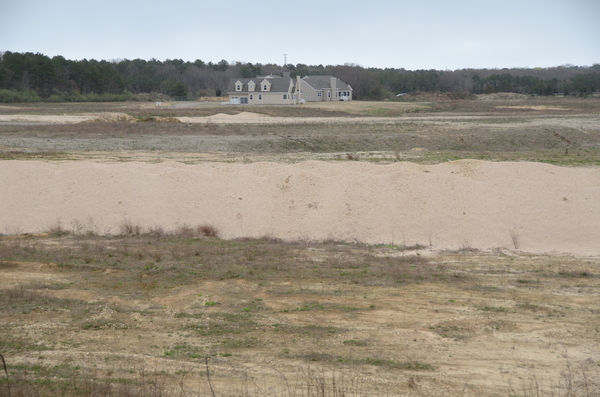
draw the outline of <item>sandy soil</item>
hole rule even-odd
[[[433,122],[442,122],[455,120],[477,120],[481,119],[490,120],[506,116],[472,115],[463,114],[459,115],[435,115],[417,116],[413,115],[398,117],[364,117],[360,116],[346,117],[276,117],[245,111],[234,115],[219,113],[209,116],[188,116],[161,118],[157,116],[157,120],[166,119],[162,122],[178,122],[192,124],[279,124],[283,125],[294,124],[336,124],[343,123],[380,124],[392,124],[404,122],[418,122],[422,121]],[[136,118],[120,112],[105,112],[101,113],[89,113],[73,115],[42,115],[20,114],[0,114],[0,123],[38,123],[61,124],[75,124],[85,122],[139,122]],[[545,110],[565,110],[561,107],[537,106],[497,106],[497,108],[514,109]]]
[[[405,120],[407,119],[403,117],[292,117],[274,117],[251,112],[242,112],[234,115],[219,113],[211,116],[185,117],[187,116],[173,118],[183,123],[196,124],[321,124],[344,123],[384,123],[389,124]],[[102,114],[62,115],[29,115],[25,114],[11,115],[0,115],[0,122],[11,123],[40,123],[63,124],[74,124],[84,122],[137,122],[137,119],[122,113],[104,113]],[[447,120],[453,118],[452,116],[438,117],[430,117],[411,118],[411,121],[420,120]],[[454,118],[478,118],[471,116],[457,116]]]
[[[212,224],[217,227],[225,238],[270,236],[288,239],[332,239],[373,243],[418,244],[451,249],[466,247],[486,249],[501,247],[537,252],[600,253],[600,169],[574,169],[535,163],[493,163],[471,160],[464,160],[429,166],[401,163],[382,166],[363,163],[332,163],[312,161],[291,165],[270,163],[238,164],[209,163],[194,165],[175,163],[146,164],[142,163],[105,164],[86,162],[55,164],[32,161],[4,161],[0,170],[0,231],[7,234],[44,231],[59,222],[66,228],[83,228],[100,234],[118,232],[123,222],[149,227],[159,225],[169,230],[182,225]]]
[[[32,123],[54,123],[58,124],[73,123],[77,123],[86,121],[90,121],[98,117],[93,115],[0,115],[0,122]]]

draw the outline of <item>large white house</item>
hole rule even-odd
[[[308,102],[327,101],[352,100],[352,87],[333,76],[309,76],[292,78],[285,72],[283,77],[270,75],[253,78],[231,78],[228,88],[229,104],[253,104],[257,105],[264,104],[295,104]]]

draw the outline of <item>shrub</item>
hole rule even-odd
[[[136,236],[140,235],[142,231],[142,227],[139,225],[133,224],[129,222],[125,221],[119,227],[120,231],[120,235],[125,236]]]
[[[200,234],[206,237],[211,237],[218,238],[219,236],[219,232],[217,228],[215,226],[206,224],[204,225],[199,225],[197,229],[199,234]]]

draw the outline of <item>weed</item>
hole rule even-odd
[[[57,221],[56,223],[48,228],[48,232],[51,236],[60,237],[70,234],[68,233],[70,232],[65,229],[60,221]]]
[[[593,277],[592,273],[588,271],[561,271],[557,274],[562,277],[578,278],[582,278]]]
[[[507,311],[507,308],[500,306],[476,306],[477,309],[480,310],[488,312],[492,312],[496,313],[505,312]]]
[[[318,303],[312,302],[310,303],[305,303],[302,307],[294,309],[296,311],[303,311],[320,310],[324,310],[325,308],[324,306]]]
[[[343,343],[344,345],[361,346],[359,347],[367,346],[368,344],[368,342],[364,340],[357,340],[351,339],[349,340],[344,340]]]
[[[142,232],[142,228],[140,225],[134,224],[128,221],[124,221],[120,224],[119,229],[121,237],[122,236],[128,236],[130,237],[135,236],[139,236]]]
[[[518,231],[514,230],[510,230],[509,232],[514,249],[518,250],[519,248],[520,242],[519,235]]]

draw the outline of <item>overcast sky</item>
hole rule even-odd
[[[600,62],[600,0],[412,0],[306,0],[297,2],[274,0],[211,0],[0,0],[0,51],[37,52],[50,56],[61,55],[68,59],[172,59],[239,62],[284,64],[284,53],[289,64],[334,65],[352,63],[366,67],[451,70],[464,68],[547,67],[569,64],[587,66]]]

